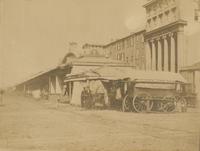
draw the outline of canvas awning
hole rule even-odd
[[[121,67],[98,67],[100,68],[96,68],[88,70],[84,72],[78,73],[75,75],[67,75],[65,81],[66,82],[69,80],[74,81],[72,80],[77,80],[83,78],[85,78],[82,80],[98,79],[113,80],[117,80],[130,79],[131,81],[148,82],[178,82],[187,83],[187,81],[178,73],[167,72],[155,71],[142,71],[133,69],[130,67],[123,68]]]

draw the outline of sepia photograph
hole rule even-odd
[[[0,151],[200,151],[200,0],[0,0]]]

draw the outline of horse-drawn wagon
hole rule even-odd
[[[184,97],[184,85],[186,81],[180,74],[176,73],[165,72],[149,71],[139,71],[129,68],[124,68],[102,67],[97,69],[88,71],[83,74],[84,80],[89,82],[94,81],[98,81],[103,84],[100,86],[104,88],[104,92],[99,92],[91,93],[91,89],[90,86],[84,87],[81,93],[81,98],[82,106],[91,108],[95,103],[100,102],[103,106],[116,104],[112,102],[118,101],[121,109],[124,112],[132,111],[137,112],[149,112],[153,111],[166,112],[172,112],[178,109],[176,108],[181,108],[185,110],[186,105],[186,101]]]

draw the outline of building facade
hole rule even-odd
[[[175,72],[179,72],[181,67],[185,66],[186,54],[187,54],[184,45],[185,38],[184,33],[184,26],[188,23],[182,19],[180,13],[180,5],[179,0],[150,0],[143,6],[146,10],[146,28],[145,39],[146,61],[146,69],[151,70],[166,71]]]
[[[197,94],[197,101],[198,99],[197,104],[199,107],[200,103],[199,104],[200,97],[200,62],[196,63],[190,66],[185,67],[180,70],[180,72],[185,79],[191,84],[189,86],[188,84],[187,91],[191,92],[195,94]]]
[[[112,42],[106,45],[105,46],[106,56],[109,56],[110,58],[126,62],[137,68],[135,69],[139,69],[144,70],[145,68],[145,52],[144,38],[145,30],[141,30],[128,36]]]
[[[87,43],[83,45],[82,48],[82,55],[85,56],[105,56],[106,55],[105,52],[104,45],[89,44]]]
[[[106,45],[105,47],[107,55],[114,59],[120,60],[128,62],[133,65],[138,69],[145,70],[154,70],[161,71],[178,72],[182,67],[186,66],[186,60],[187,51],[185,45],[186,38],[185,40],[184,28],[187,24],[181,12],[183,7],[182,6],[181,0],[148,0],[144,7],[146,11],[146,28],[138,32],[132,34],[128,36],[112,42]]]

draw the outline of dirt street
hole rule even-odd
[[[37,101],[32,99],[19,96],[6,96],[4,99],[4,105],[0,107],[0,151],[80,151],[149,151],[199,151],[198,119],[198,114],[193,110],[191,110],[187,113],[166,114],[160,113],[143,114],[131,113],[123,113],[119,111],[107,110],[85,110],[78,107],[67,105],[59,105],[57,109],[55,103],[44,101]]]

